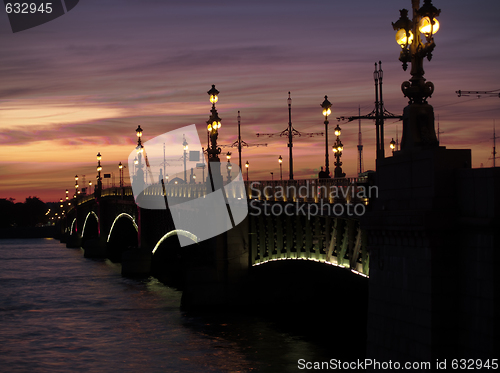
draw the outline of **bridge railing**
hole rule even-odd
[[[198,184],[169,184],[165,185],[157,184],[151,185],[146,188],[143,193],[146,196],[164,196],[176,198],[183,198],[190,199],[201,198],[207,195],[207,193],[211,193],[211,191],[207,191],[207,187],[205,183]],[[225,191],[229,197],[236,198],[246,198],[245,193],[245,187],[234,183],[227,183],[225,186]]]
[[[334,203],[341,202],[348,203],[360,200],[359,193],[363,187],[358,185],[360,180],[356,178],[338,178],[334,179],[319,179],[247,181],[243,185],[236,183],[226,183],[225,190],[229,197],[254,199],[272,201],[318,203]],[[205,183],[197,184],[155,184],[147,186],[143,192],[145,196],[162,196],[191,199],[202,198],[207,195],[207,187]],[[103,189],[100,197],[133,197],[132,187],[114,187]],[[85,203],[95,198],[94,194],[78,197],[78,205]],[[360,202],[367,202],[362,197]]]
[[[318,203],[321,201],[324,203],[351,202],[355,200],[359,200],[359,193],[361,189],[358,185],[358,178],[338,178],[336,179],[316,179],[261,181],[249,181],[245,182],[248,198],[253,199],[272,201]]]

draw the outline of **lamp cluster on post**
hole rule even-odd
[[[102,180],[101,173],[102,169],[101,162],[102,157],[99,151],[97,155],[97,160],[98,164],[97,165],[97,175],[96,180],[97,178],[97,183],[95,188],[95,192],[99,194],[102,189]]]
[[[212,88],[207,92],[210,98],[210,102],[212,103],[211,114],[207,123],[207,128],[209,136],[209,142],[207,150],[209,173],[211,177],[210,187],[214,190],[222,186],[222,176],[220,168],[220,162],[219,155],[221,152],[221,148],[217,146],[218,131],[221,127],[221,119],[218,115],[215,105],[218,101],[218,97],[219,91],[212,84]]]
[[[247,181],[249,181],[249,162],[247,161],[245,165],[246,169]]]
[[[231,182],[231,174],[232,166],[230,162],[231,157],[232,153],[228,151],[226,155],[227,161],[227,183]]]
[[[340,178],[345,177],[345,173],[342,170],[342,163],[340,159],[341,159],[343,149],[343,145],[340,139],[341,131],[341,129],[339,125],[337,125],[334,131],[334,133],[336,137],[336,141],[334,145],[332,146],[332,150],[336,159],[334,163],[335,167],[334,172],[334,178]]]
[[[78,175],[75,175],[75,191],[74,198],[76,199],[78,192],[79,185],[78,184]]]
[[[396,33],[396,41],[401,47],[399,60],[403,63],[403,68],[406,72],[409,62],[411,63],[410,80],[403,82],[401,86],[403,94],[409,99],[409,105],[404,109],[403,118],[403,137],[401,145],[401,150],[413,148],[432,147],[439,146],[434,127],[434,115],[432,107],[427,104],[427,99],[434,93],[434,84],[424,78],[423,60],[425,56],[430,62],[435,45],[433,36],[439,29],[439,23],[436,18],[441,11],[433,6],[431,0],[424,0],[424,5],[420,7],[420,0],[412,0],[412,19],[408,19],[408,9],[400,9],[400,19],[392,25]],[[425,36],[425,44],[421,39]]]
[[[396,141],[395,143],[394,139],[393,137],[390,143],[390,147],[392,151],[393,155],[394,154],[396,146]]]
[[[279,164],[280,168],[280,180],[284,180],[282,178],[282,164],[283,160],[281,154],[278,159]]]
[[[217,112],[215,105],[218,101],[218,97],[219,91],[215,87],[215,85],[212,85],[212,88],[207,92],[210,97],[210,102],[212,103],[211,114],[207,123],[207,128],[209,135],[210,142],[209,146],[207,150],[209,162],[221,162],[218,156],[221,152],[221,148],[217,146],[218,130],[221,126],[221,120]]]
[[[136,153],[137,151],[137,156],[134,160],[134,162],[136,169],[134,180],[135,185],[137,190],[143,190],[145,182],[144,181],[144,172],[142,169],[142,156],[144,148],[142,144],[142,140],[143,130],[139,124],[136,130],[137,142]]]
[[[120,179],[119,186],[122,188],[124,186],[123,169],[123,164],[120,162],[118,166],[119,168],[119,173]]]
[[[328,96],[325,95],[325,99],[321,105],[322,109],[322,112],[325,118],[324,125],[325,123],[325,168],[324,175],[323,173],[324,178],[330,178],[329,162],[328,143],[328,123],[329,125],[328,117],[331,113],[331,108],[332,104],[328,101]]]

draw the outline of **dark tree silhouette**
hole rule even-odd
[[[24,203],[19,203],[15,204],[15,212],[16,222],[18,226],[27,227],[33,227],[37,225],[45,224],[48,220],[46,213],[48,209],[47,205],[37,197],[33,197],[29,196]]]
[[[14,199],[10,198],[8,199],[0,199],[0,228],[3,228],[11,226],[15,223],[15,208]]]

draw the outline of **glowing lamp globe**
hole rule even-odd
[[[409,36],[407,38],[407,34],[405,29],[400,29],[396,32],[396,36],[395,38],[397,43],[403,48],[407,45],[412,43],[413,39],[413,34],[410,30],[409,32]]]
[[[429,17],[423,17],[420,22],[419,25],[419,31],[424,34],[427,35],[435,34],[439,29],[440,25],[437,19],[433,18],[433,23],[431,23],[431,21]]]

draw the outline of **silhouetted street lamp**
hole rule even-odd
[[[280,168],[280,180],[282,180],[282,164],[283,160],[281,156],[281,154],[278,159]]]
[[[248,174],[249,170],[248,171],[249,167],[249,162],[247,161],[245,165],[246,169],[247,177],[247,182],[249,179],[249,172]]]
[[[273,182],[274,180],[273,175],[275,174],[272,172],[270,172],[272,179]]]
[[[207,93],[209,94],[212,105],[210,118],[207,122],[207,128],[209,133],[210,141],[209,147],[207,150],[209,161],[216,162],[220,162],[218,155],[221,153],[221,149],[217,147],[218,130],[221,126],[221,120],[218,115],[215,104],[218,100],[218,96],[219,92],[213,84],[212,87]]]
[[[78,175],[75,175],[75,193],[74,197],[75,199],[78,193],[78,187],[79,189],[78,180]]]
[[[232,166],[230,162],[232,152],[227,152],[226,156],[227,160],[227,182],[229,183],[231,180],[231,172]]]
[[[209,173],[211,174],[211,180],[212,184],[211,187],[218,189],[222,184],[222,176],[220,168],[220,162],[219,155],[221,152],[221,148],[217,146],[218,131],[221,127],[221,119],[218,115],[215,104],[218,100],[219,91],[212,84],[212,88],[207,92],[210,97],[210,102],[212,103],[211,114],[207,123],[207,128],[210,142],[207,149]]]
[[[136,183],[136,189],[142,191],[144,188],[144,173],[142,169],[142,154],[144,150],[141,139],[143,134],[143,130],[139,124],[136,130],[137,140],[137,148],[136,146],[137,158],[133,161],[136,166],[136,173],[134,182]]]
[[[93,182],[89,181],[89,194],[92,194],[92,183]]]
[[[345,173],[342,170],[342,162],[340,161],[341,155],[342,157],[343,145],[341,141],[340,142],[341,129],[338,124],[335,129],[336,141],[334,145],[332,146],[332,150],[336,159],[335,164],[334,162],[335,167],[334,172],[334,178],[340,178],[345,177]]]
[[[396,143],[392,137],[392,141],[390,143],[390,147],[392,151],[392,152],[394,156],[395,149],[396,147]]]
[[[322,112],[325,118],[324,125],[325,123],[325,177],[328,178],[330,177],[329,164],[328,143],[328,123],[329,125],[328,117],[331,113],[331,108],[332,104],[328,101],[327,97],[325,94],[325,99],[321,105],[321,106],[323,110]]]
[[[96,189],[101,190],[102,190],[102,180],[101,175],[102,167],[100,162],[102,157],[100,153],[101,152],[98,152],[97,157],[98,164],[97,167],[97,173],[98,171],[97,180],[97,184]]]
[[[120,162],[118,166],[119,168],[119,173],[120,179],[119,186],[121,187],[125,186],[122,184],[124,184],[123,179],[123,166],[121,162]]]
[[[431,97],[435,86],[424,78],[423,60],[425,56],[430,61],[432,57],[432,52],[435,47],[433,36],[439,29],[439,23],[435,17],[439,16],[440,11],[432,5],[431,0],[424,0],[424,5],[420,7],[420,0],[412,0],[412,21],[408,17],[408,10],[404,9],[400,10],[400,17],[398,21],[392,24],[396,34],[396,41],[402,48],[399,59],[403,64],[403,68],[406,72],[409,62],[411,62],[410,80],[403,82],[401,87],[404,96],[409,98],[409,105],[404,109],[403,118],[403,137],[401,145],[401,149],[426,146],[439,146],[434,127],[434,115],[432,106],[427,104],[427,98]],[[423,43],[421,34],[425,36],[426,43]]]

